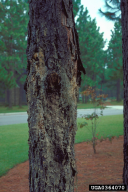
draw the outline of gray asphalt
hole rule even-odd
[[[16,113],[6,114],[8,113],[4,114],[0,114],[0,126],[3,125],[19,124],[24,123],[28,123],[27,120],[28,117],[27,112],[22,112],[24,113]],[[117,105],[116,107],[112,108],[107,108],[103,110],[103,116],[116,115],[124,114],[123,113],[123,106],[118,107]],[[77,112],[77,118],[81,117],[81,115],[85,115],[92,114],[94,111],[94,109],[78,109]],[[96,112],[97,115],[100,116],[101,116],[100,114],[101,110],[99,109],[97,109]]]

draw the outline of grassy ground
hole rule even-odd
[[[19,124],[17,125],[8,125],[0,126],[0,146],[1,150],[0,151],[0,177],[7,173],[9,169],[13,168],[15,165],[19,164],[28,160],[28,129],[28,124]],[[98,139],[100,139],[102,135],[103,136],[108,137],[108,135],[116,136],[123,135],[123,115],[117,115],[113,116],[100,116],[97,123],[96,135],[98,132]],[[91,140],[92,136],[91,132],[90,132],[92,128],[92,124],[90,120],[86,120],[78,117],[77,121],[77,125],[78,129],[76,133],[75,139],[75,143],[79,143],[84,141]],[[88,124],[89,125],[87,127],[79,128],[78,124],[84,122],[85,120]]]
[[[22,108],[19,108],[19,106],[13,106],[12,109],[8,109],[10,108],[4,106],[0,106],[0,113],[6,113],[21,112],[26,112],[28,108],[28,106],[24,106],[26,105],[22,106]],[[90,103],[85,104],[80,101],[81,102],[77,103],[77,109],[90,109],[94,108],[93,104],[89,102]],[[112,100],[111,105],[123,105],[123,101],[117,103],[116,101],[113,101]],[[99,106],[95,108],[101,108]]]

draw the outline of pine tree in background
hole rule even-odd
[[[79,16],[76,21],[76,28],[79,35],[79,39],[81,55],[82,62],[85,68],[86,68],[87,74],[85,77],[82,74],[82,80],[81,89],[82,91],[85,90],[85,84],[86,86],[88,85],[93,87],[94,88],[96,87],[98,83],[97,78],[99,76],[103,73],[104,61],[104,51],[103,49],[105,45],[105,42],[103,38],[103,33],[100,34],[99,29],[97,27],[95,19],[91,20],[90,15],[89,17],[87,7],[84,12],[84,9],[82,5],[80,8]]]
[[[74,20],[75,18],[78,14],[79,10],[81,6],[81,0],[72,0],[73,6],[73,8]]]
[[[120,10],[121,12],[120,4],[121,0],[104,0],[105,4],[105,7],[107,11],[105,12],[102,11],[101,8],[98,10],[98,12],[101,17],[104,16],[105,16],[106,19],[112,21],[119,21],[121,25],[121,14]]]
[[[121,25],[119,21],[116,21],[114,25],[114,30],[112,31],[111,29],[112,35],[111,33],[111,38],[109,42],[107,51],[108,53],[108,62],[107,64],[109,72],[109,77],[108,81],[115,80],[117,84],[116,86],[117,88],[117,102],[120,102],[121,98],[120,96],[121,92],[121,82],[123,82],[123,68],[122,51],[122,32]]]
[[[81,1],[79,0],[73,0],[73,9],[74,17],[78,16],[76,23],[77,23],[79,28],[78,29],[80,45],[81,57],[82,61],[85,66],[87,71],[88,71],[87,75],[84,79],[82,74],[82,87],[86,84],[90,85],[93,87],[97,85],[101,84],[103,76],[105,63],[103,58],[104,52],[103,50],[101,51],[102,48],[97,48],[101,45],[104,45],[103,40],[99,32],[98,31],[95,20],[91,20],[90,16],[86,13],[86,9],[85,12],[82,4],[81,6]],[[19,36],[15,38],[16,37],[13,38],[15,42],[12,46],[16,49],[13,49],[13,56],[19,58],[19,62],[17,59],[14,59],[13,65],[11,65],[12,69],[12,71],[8,70],[6,65],[7,61],[5,62],[5,58],[4,54],[8,55],[8,52],[5,52],[5,48],[2,48],[5,40],[5,45],[8,46],[7,40],[6,37],[4,38],[5,31],[4,25],[1,24],[4,28],[1,32],[1,34],[3,30],[3,35],[1,35],[1,44],[2,44],[0,53],[2,57],[0,57],[1,60],[0,65],[1,77],[0,82],[0,91],[4,92],[5,88],[10,88],[12,84],[12,87],[19,86],[24,83],[27,74],[26,71],[26,66],[27,60],[25,52],[25,48],[27,43],[27,25],[29,17],[28,14],[28,1],[26,0],[19,0],[21,1],[17,1],[17,4],[13,3],[13,8],[15,5],[16,12],[15,16],[14,14],[16,24],[21,23],[22,27],[20,29],[19,25],[18,25],[16,33],[20,35]],[[2,22],[5,20],[5,12],[7,13],[6,14],[10,12],[10,9],[6,9],[4,10],[2,7],[0,14],[1,14]],[[6,5],[6,2],[12,2],[10,1],[1,1],[0,7],[1,5],[1,7]],[[21,35],[21,29],[24,29],[24,31]],[[11,28],[9,28],[8,31],[11,31]],[[18,6],[22,8],[19,10]],[[11,73],[13,74],[9,76],[10,72]],[[19,16],[20,14],[20,20],[19,18],[18,14]],[[93,37],[94,35],[95,33],[95,38]],[[5,69],[3,66],[5,64]],[[11,81],[11,77],[12,75],[12,79]],[[19,100],[21,100],[20,97]],[[85,21],[87,20],[88,22]],[[14,34],[14,29],[13,32]],[[99,51],[99,56],[98,54]],[[7,55],[6,58],[7,60]],[[99,58],[100,55],[100,60]],[[17,67],[12,67],[15,66]]]
[[[27,60],[25,50],[26,50],[27,42],[27,26],[29,18],[28,13],[29,5],[27,0],[12,1],[12,3],[13,7],[9,8],[11,3],[11,1],[10,0],[6,1],[1,0],[3,1],[0,1],[0,19],[1,23],[0,28],[0,45],[1,43],[0,52],[0,96],[5,96],[5,89],[10,89],[14,87],[19,87],[21,92],[22,90],[20,87],[24,82],[26,78],[27,73],[26,70]],[[10,34],[10,30],[13,35],[13,41],[11,41],[13,48],[12,54],[13,58],[13,60],[8,60],[11,58],[7,58],[9,54],[8,50],[6,50],[6,47],[9,47],[9,42],[8,44],[7,40]],[[79,11],[79,8],[81,4],[81,0],[73,0],[73,7],[74,17],[76,17]],[[11,15],[8,17],[13,17],[10,22],[9,19],[10,18],[4,16],[7,15]],[[19,104],[21,108],[21,98],[19,98]],[[15,23],[15,26],[10,24],[12,23],[11,22]],[[10,67],[12,68],[8,68],[8,64]],[[23,95],[20,93],[19,96]],[[6,54],[6,59],[5,57]]]
[[[5,4],[8,5],[8,4],[3,1],[1,2],[0,3],[0,46],[1,44],[0,49],[0,95],[4,95],[5,88],[9,88],[15,86],[15,80],[11,77],[13,76],[13,72],[8,70],[8,72],[4,67],[5,63],[5,61],[7,66],[7,61],[6,63],[7,58],[6,45],[8,43],[8,39],[7,32],[8,34],[7,21],[8,20],[5,16],[7,11],[5,8]],[[8,66],[7,67],[8,69]]]
[[[101,9],[101,7],[98,11],[98,12],[101,17],[104,16],[107,20],[111,21],[116,22],[116,21],[120,23],[121,26],[121,9],[120,5],[121,1],[119,0],[104,0],[105,4],[106,12],[103,12]],[[115,89],[119,83],[119,80],[118,83],[111,79],[111,83],[108,79],[108,83],[105,85],[110,89]],[[111,68],[110,70],[108,69],[105,70],[106,75],[104,75],[108,77],[107,73],[108,74],[110,75],[111,71]],[[121,73],[120,68],[116,68],[117,66],[114,68],[119,71],[118,72],[120,73],[121,76]],[[120,89],[123,89],[123,82],[121,79],[121,86],[122,88]],[[114,77],[115,74],[113,70],[113,74],[113,75],[111,74]],[[118,96],[115,97],[119,98]],[[117,93],[115,94],[118,95]],[[120,91],[116,91],[118,92]],[[119,100],[118,98],[117,100]]]
[[[27,34],[27,26],[26,28],[28,21],[28,4],[19,0],[17,5],[17,1],[8,0],[6,1],[1,1],[0,4],[0,22],[1,20],[0,27],[0,41],[2,46],[0,48],[0,69],[1,67],[0,74],[1,78],[0,85],[0,90],[6,89],[18,86],[17,78],[23,83],[25,80],[26,76],[25,75],[23,79],[20,79],[22,75],[21,75],[23,72],[23,68],[26,68],[27,64],[27,61],[25,51],[27,45],[27,41],[25,38]],[[26,13],[23,12],[26,11]],[[11,103],[10,106],[11,108]]]

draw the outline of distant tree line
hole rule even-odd
[[[84,9],[83,5],[81,5],[81,0],[73,0],[73,12],[76,19],[76,27],[79,37],[79,42],[82,62],[87,74],[85,77],[82,73],[82,81],[79,93],[85,89],[85,86],[90,86],[94,88],[102,89],[104,93],[109,93],[110,97],[114,89],[116,100],[119,101],[122,99],[123,81],[122,74],[123,76],[122,61],[122,49],[121,28],[120,19],[115,22],[114,30],[112,32],[110,42],[107,50],[103,50],[107,41],[103,39],[103,33],[99,33],[99,27],[97,27],[96,20],[91,18],[87,8]],[[7,97],[6,93],[10,99],[6,100],[9,106],[12,107],[11,92],[12,89],[20,87],[23,85],[27,76],[26,68],[27,66],[26,49],[27,45],[27,26],[29,19],[28,11],[29,9],[29,5],[27,1],[20,0],[16,1],[6,0],[8,1],[0,1],[0,45],[1,43],[0,50],[0,99]],[[19,105],[21,106],[23,102],[21,96],[22,94],[19,94]],[[83,102],[87,102],[89,98],[83,95]],[[21,93],[24,91],[23,86],[20,90]],[[107,66],[107,68],[104,67]]]

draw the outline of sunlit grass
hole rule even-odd
[[[0,126],[0,172],[0,176],[2,176],[7,173],[9,169],[13,168],[15,165],[19,164],[28,160],[28,129],[29,131],[27,122],[26,124],[6,125],[4,125]],[[106,136],[110,135],[115,136],[123,135],[123,115],[114,115],[112,116],[100,116],[98,120],[97,129],[96,133],[99,133],[98,138],[102,136]],[[92,125],[90,120],[86,120],[78,117],[77,121],[77,125],[79,124],[78,123],[86,121],[89,125],[87,127],[79,128],[79,125],[78,128],[75,138],[75,144],[78,143],[89,140],[91,140],[92,136],[91,132],[88,131],[88,129],[91,130]]]

